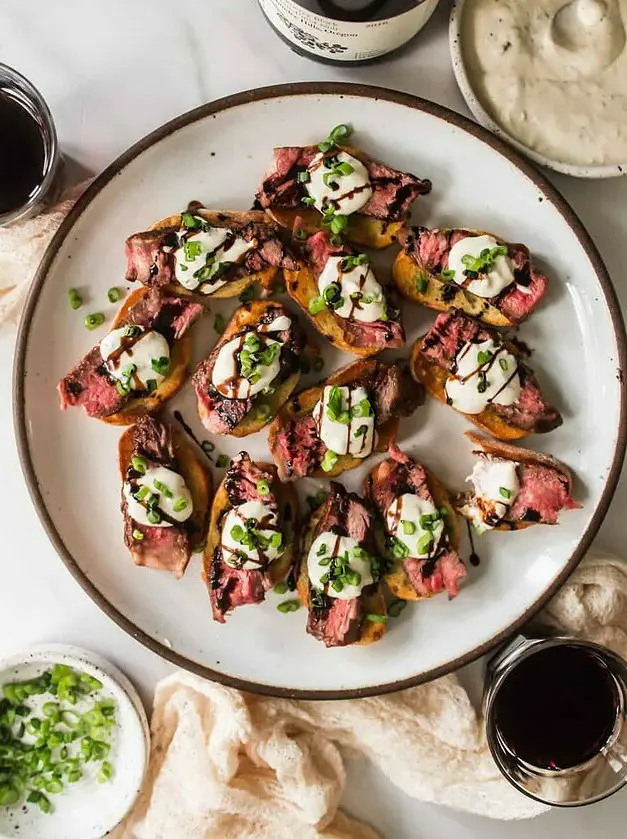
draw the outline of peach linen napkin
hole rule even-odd
[[[487,749],[482,719],[455,674],[393,695],[358,700],[314,702],[266,698],[223,687],[179,671],[161,681],[156,688],[152,718],[152,751],[148,774],[140,798],[125,823],[111,834],[112,839],[361,839],[377,839],[378,833],[339,810],[346,782],[343,753],[370,759],[394,784],[414,798],[494,818],[511,819],[530,818],[548,809],[518,793],[499,773]],[[540,624],[598,642],[627,658],[627,565],[616,557],[592,551],[540,615]],[[0,231],[0,325],[16,321],[32,277],[50,239],[84,186],[44,215]]]

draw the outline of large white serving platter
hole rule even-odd
[[[534,613],[579,561],[600,525],[616,483],[625,450],[624,329],[611,284],[594,245],[568,205],[533,167],[480,127],[441,107],[401,93],[354,85],[300,84],[251,91],[209,104],[166,125],[129,150],[91,185],[54,239],[33,286],[22,321],[15,367],[15,420],[24,471],[36,508],[61,558],[98,605],[134,637],[174,663],[226,683],[261,692],[318,698],[375,694],[414,684],[458,667],[495,645]],[[328,650],[305,633],[305,611],[285,615],[275,610],[279,597],[272,593],[262,606],[240,608],[222,626],[213,622],[197,556],[179,583],[164,573],[134,567],[122,541],[116,450],[120,430],[88,418],[79,410],[59,412],[55,384],[106,330],[90,333],[82,326],[85,311],[104,310],[110,319],[114,307],[106,303],[106,289],[124,282],[124,237],[198,199],[213,208],[248,208],[275,145],[315,143],[340,121],[354,124],[354,143],[393,166],[433,179],[433,193],[415,203],[415,220],[428,225],[461,226],[491,230],[510,240],[526,242],[552,282],[546,299],[519,336],[535,349],[532,360],[548,395],[564,414],[564,426],[548,435],[528,437],[528,445],[561,458],[577,472],[576,493],[584,509],[563,514],[561,525],[487,535],[476,541],[482,565],[471,569],[460,595],[450,603],[444,595],[409,608],[390,624],[385,640],[372,646]],[[429,465],[452,489],[461,489],[472,465],[471,449],[462,433],[469,424],[451,409],[431,401],[400,425],[400,446]],[[214,344],[213,311],[231,312],[236,302],[218,302],[194,329],[195,361],[203,357]],[[255,457],[268,458],[265,432],[243,439],[213,438],[217,451],[232,455],[245,448]],[[433,321],[434,313],[405,305],[408,345]],[[169,407],[179,409],[200,437],[204,438],[189,384]],[[323,344],[327,372],[351,359]],[[70,310],[67,288],[79,287],[87,304],[81,311]],[[349,489],[359,489],[371,462],[343,478]],[[305,481],[297,487],[302,498],[324,482]],[[389,266],[393,253],[381,257]]]

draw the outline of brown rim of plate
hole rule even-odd
[[[231,95],[200,106],[170,121],[138,141],[106,168],[91,184],[75,204],[52,239],[31,285],[19,327],[13,373],[13,407],[15,431],[21,465],[29,492],[39,517],[52,543],[70,572],[101,610],[130,635],[150,650],[179,667],[231,687],[264,695],[314,700],[351,699],[390,693],[430,681],[470,663],[503,642],[536,614],[575,569],[588,549],[606,514],[620,474],[627,442],[626,386],[622,376],[627,363],[627,344],[623,319],[613,285],[598,250],[575,212],[557,190],[537,168],[503,141],[469,119],[443,106],[410,94],[370,85],[334,82],[301,82],[263,87]],[[75,222],[95,197],[127,164],[158,142],[190,124],[219,112],[260,100],[302,95],[347,96],[389,101],[436,116],[481,140],[506,158],[528,177],[561,214],[580,243],[592,265],[602,290],[612,321],[617,348],[617,377],[621,386],[619,422],[614,456],[600,500],[584,533],[563,570],[541,596],[507,627],[486,642],[446,664],[408,678],[389,683],[345,690],[310,690],[283,688],[249,681],[218,672],[170,649],[144,632],[110,603],[84,573],[64,543],[47,510],[32,463],[26,425],[24,397],[25,359],[31,322],[41,287],[59,248]]]

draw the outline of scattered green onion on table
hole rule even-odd
[[[112,734],[116,725],[116,706],[113,700],[96,696],[103,686],[98,679],[65,665],[58,664],[31,680],[4,684],[0,701],[0,806],[13,806],[25,801],[37,805],[42,812],[49,813],[53,808],[49,796],[61,793],[68,784],[73,784],[87,776],[94,776],[101,784],[113,777],[113,768],[109,760]]]

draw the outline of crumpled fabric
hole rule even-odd
[[[262,697],[227,688],[179,671],[161,681],[156,689],[152,719],[152,752],[148,774],[140,798],[125,823],[112,834],[113,839],[374,839],[381,834],[343,813],[340,805],[346,781],[342,752],[369,759],[410,797],[501,820],[534,817],[548,808],[519,794],[499,773],[487,749],[482,719],[454,674],[392,695],[348,701],[300,701]],[[598,642],[627,658],[627,564],[614,556],[597,552],[589,554],[535,623]]]
[[[30,285],[47,247],[62,222],[89,183],[85,182],[68,191],[59,203],[45,212],[24,221],[5,227],[0,226],[0,327],[15,324],[22,310]]]

